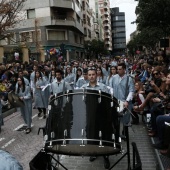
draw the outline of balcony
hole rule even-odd
[[[51,22],[52,20],[51,25],[66,26],[70,26],[75,27],[80,31],[83,33],[84,33],[83,26],[77,21],[72,17],[70,16],[62,16],[58,15],[60,16],[53,16],[51,20]]]
[[[105,45],[110,45],[112,43],[109,41],[105,41]]]
[[[104,39],[108,41],[111,37],[110,35],[105,35],[104,37],[106,38]]]
[[[104,6],[108,5],[108,1],[106,0],[104,2]]]
[[[109,21],[109,17],[107,17],[103,15],[102,20],[104,21],[102,22]]]
[[[64,8],[73,9],[74,11],[74,5],[72,1],[73,0],[50,0],[50,6],[53,7],[57,7]]]
[[[108,6],[104,6],[104,11],[109,11],[109,7]]]
[[[106,48],[108,49],[106,50],[112,51],[112,47],[110,46]]]
[[[103,24],[103,25],[105,29],[109,29],[110,28],[110,24],[108,23],[107,23]]]
[[[60,26],[73,27],[80,31],[83,35],[84,34],[84,30],[82,24],[75,20],[73,17],[69,16],[58,15],[58,16],[47,17],[43,17],[39,18],[38,19],[39,26],[48,26],[52,25],[56,26]],[[28,20],[24,20],[19,26],[21,28],[34,28],[35,26],[35,19],[26,19]]]
[[[105,29],[104,32],[106,33],[110,33],[110,30],[109,29]]]
[[[103,15],[106,17],[108,17],[110,15],[108,11],[104,11]]]
[[[94,31],[97,33],[99,33],[99,26],[97,22],[94,22]]]

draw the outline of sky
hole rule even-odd
[[[125,12],[126,32],[126,41],[127,43],[130,39],[130,34],[136,30],[136,24],[132,24],[130,23],[136,20],[135,10],[138,2],[137,2],[134,0],[110,0],[110,6],[111,8],[115,7],[119,7],[119,11],[121,12]]]

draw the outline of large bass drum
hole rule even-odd
[[[120,149],[119,145],[114,142],[116,141],[114,123],[113,119],[117,119],[117,100],[110,95],[106,93],[100,91],[92,90],[76,90],[74,91],[67,91],[67,93],[52,96],[50,103],[51,108],[47,122],[47,134],[48,138],[46,141],[46,150],[56,153],[66,155],[84,155],[88,156],[95,155],[111,155],[119,153]]]

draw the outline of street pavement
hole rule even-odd
[[[37,133],[39,128],[45,125],[46,121],[43,119],[39,119],[37,116],[38,111],[35,109],[33,109],[33,125],[31,134],[26,134],[22,131],[17,131],[17,129],[23,125],[23,120],[20,112],[18,111],[4,118],[4,126],[2,126],[2,131],[0,135],[0,148],[9,152],[19,161],[25,170],[29,170],[29,163],[34,157],[41,149],[43,145],[43,136],[42,131],[38,136]],[[151,144],[151,141],[147,134],[146,126],[141,122],[139,125],[134,125],[133,128],[129,128],[130,142],[136,142],[138,148],[142,163],[143,170],[155,170],[156,168],[157,162],[154,150]],[[65,166],[70,170],[104,170],[103,157],[99,157],[93,162],[89,162],[89,157],[84,157],[78,156],[80,157],[60,155],[60,159],[64,166]],[[125,157],[112,169],[119,170],[127,170],[127,157]],[[108,157],[110,158],[111,165],[122,155],[120,154]],[[125,143],[123,140],[123,147],[126,151]],[[61,170],[64,168],[60,167],[57,169]],[[132,164],[132,154],[131,155],[131,166]],[[132,147],[130,152],[132,153]]]

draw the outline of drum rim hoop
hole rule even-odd
[[[51,100],[50,101],[50,102],[64,96],[67,96],[75,94],[77,95],[80,94],[86,95],[87,94],[91,94],[96,95],[100,97],[100,96],[104,97],[105,97],[112,100],[113,102],[114,100],[116,104],[118,104],[118,100],[117,102],[114,98],[101,94],[101,96],[100,94],[85,92],[84,93],[82,92],[75,93],[71,92],[73,93],[68,93],[57,96]]]

